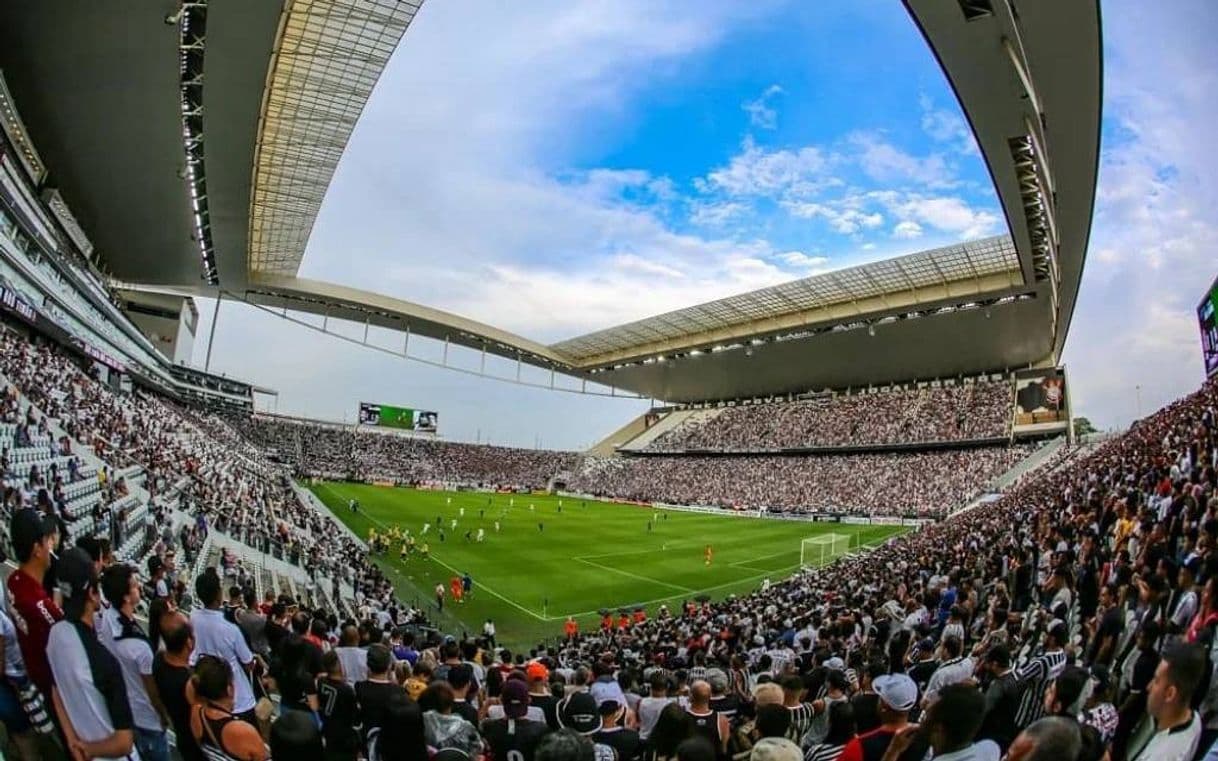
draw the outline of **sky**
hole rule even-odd
[[[314,228],[300,275],[377,291],[477,319],[545,342],[807,275],[1007,231],[992,186],[957,103],[927,46],[903,8],[890,2],[703,1],[692,14],[689,0],[539,0],[516,4],[470,0],[425,3],[390,62],[349,142]],[[1199,385],[1202,377],[1195,305],[1217,271],[1214,162],[1208,151],[1218,73],[1206,40],[1218,25],[1218,6],[1201,0],[1103,2],[1105,57],[1103,145],[1095,221],[1081,291],[1064,358],[1077,411],[1104,428],[1118,427]],[[437,410],[446,439],[583,449],[646,409],[645,401],[580,396],[476,378],[358,347],[237,304],[224,303],[217,325],[212,368],[278,389],[277,412],[350,421],[360,400]],[[202,365],[212,306],[203,302],[195,359]],[[512,377],[515,366],[491,360],[491,372]],[[466,351],[454,360],[477,367]]]

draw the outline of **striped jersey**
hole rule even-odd
[[[1061,650],[1046,651],[1030,660],[1018,669],[1015,674],[1017,682],[1023,687],[1015,721],[1016,727],[1022,729],[1043,716],[1045,712],[1043,696],[1048,684],[1062,672],[1067,662],[1066,654]]]

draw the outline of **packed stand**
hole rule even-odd
[[[386,615],[341,620],[288,599],[259,601],[209,568],[191,588],[202,606],[187,617],[165,603],[145,631],[131,614],[142,592],[130,569],[77,547],[52,555],[57,528],[34,510],[18,511],[11,528],[21,565],[6,584],[19,628],[0,626],[19,641],[21,661],[6,660],[6,689],[54,695],[54,709],[15,734],[38,752],[61,741],[78,757],[162,757],[167,726],[185,758],[313,758],[393,760],[612,761],[827,761],[952,759],[1188,761],[1206,754],[1218,736],[1218,691],[1213,674],[1218,608],[1218,499],[1215,494],[1218,384],[1213,384],[1139,423],[1129,433],[987,503],[857,556],[718,603],[690,601],[655,614],[607,615],[598,628],[567,620],[563,637],[516,654],[495,646],[494,624],[461,641],[421,632]],[[46,594],[46,575],[56,576],[56,597]]]
[[[633,501],[801,513],[847,513],[930,516],[942,517],[980,495],[991,481],[1031,454],[1031,445],[877,454],[828,455],[644,456],[585,459],[568,488],[586,494]]]
[[[444,484],[506,489],[545,489],[553,477],[571,469],[576,461],[576,453],[449,442],[423,437],[294,422],[264,418],[247,418],[233,421],[247,438],[264,448],[274,449],[281,459],[294,465],[299,473],[312,476],[353,478],[368,481],[386,481],[405,484]]]
[[[302,504],[295,494],[285,469],[268,461],[223,419],[190,411],[166,399],[142,391],[131,394],[118,393],[90,376],[70,355],[53,345],[5,333],[0,334],[0,369],[48,417],[54,418],[73,440],[88,444],[106,462],[143,466],[147,475],[145,486],[154,497],[173,495],[178,506],[195,517],[195,521],[161,539],[160,551],[153,553],[163,565],[172,560],[167,554],[176,542],[183,551],[198,552],[209,530],[219,531],[257,550],[300,566],[309,574],[315,588],[335,600],[347,597],[385,607],[397,604],[390,583],[357,541],[335,528],[334,519]],[[150,542],[156,541],[158,529],[168,527],[162,498],[143,528]],[[105,470],[97,477],[108,495],[122,496],[125,486],[120,479],[107,479]],[[75,542],[78,535],[69,523],[61,534]],[[122,537],[112,534],[112,547],[122,547]],[[66,438],[58,446],[71,447]]]
[[[676,427],[664,433],[646,447],[649,451],[666,452],[697,450],[758,452],[807,448],[875,447],[1004,439],[1010,435],[1014,399],[1012,382],[1005,380],[834,396],[818,399],[734,406],[696,412]]]

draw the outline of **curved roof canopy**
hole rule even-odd
[[[245,301],[401,329],[671,401],[740,397],[1056,363],[1063,346],[1077,294],[1089,234],[1098,160],[1102,70],[1098,1],[1023,3],[1015,14],[1010,0],[904,0],[960,101],[997,190],[1011,234],[820,275],[602,330],[546,346],[475,321],[403,300],[295,277],[314,219],[355,122],[422,0],[191,0],[142,0],[121,6],[89,0],[24,1],[0,4],[0,64],[49,176],[96,246],[99,263],[125,286],[204,294],[227,293]]]

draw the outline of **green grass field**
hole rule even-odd
[[[560,636],[566,615],[575,614],[582,628],[596,625],[598,608],[643,605],[652,616],[662,603],[674,606],[705,593],[716,599],[756,589],[765,577],[777,582],[799,567],[801,540],[828,532],[848,536],[850,548],[873,546],[906,529],[892,526],[859,526],[723,516],[563,498],[545,495],[516,495],[433,491],[333,482],[309,487],[343,523],[366,541],[370,527],[380,531],[396,524],[430,544],[431,558],[424,561],[417,552],[403,562],[397,545],[376,560],[391,578],[400,596],[427,606],[433,619],[445,627],[479,633],[486,618],[494,619],[500,640],[513,648],[536,644],[540,639]],[[461,606],[446,602],[442,615],[435,610],[433,587],[467,571],[474,578],[473,594]],[[487,532],[483,544],[464,540],[466,530]],[[713,562],[708,568],[703,557],[707,543],[713,546]],[[441,543],[435,524],[441,517],[447,538]],[[354,515],[347,506],[351,498],[360,501],[360,511]],[[648,533],[646,524],[657,512],[662,516]],[[426,536],[419,535],[425,522],[433,525]],[[493,530],[498,518],[502,531]]]

